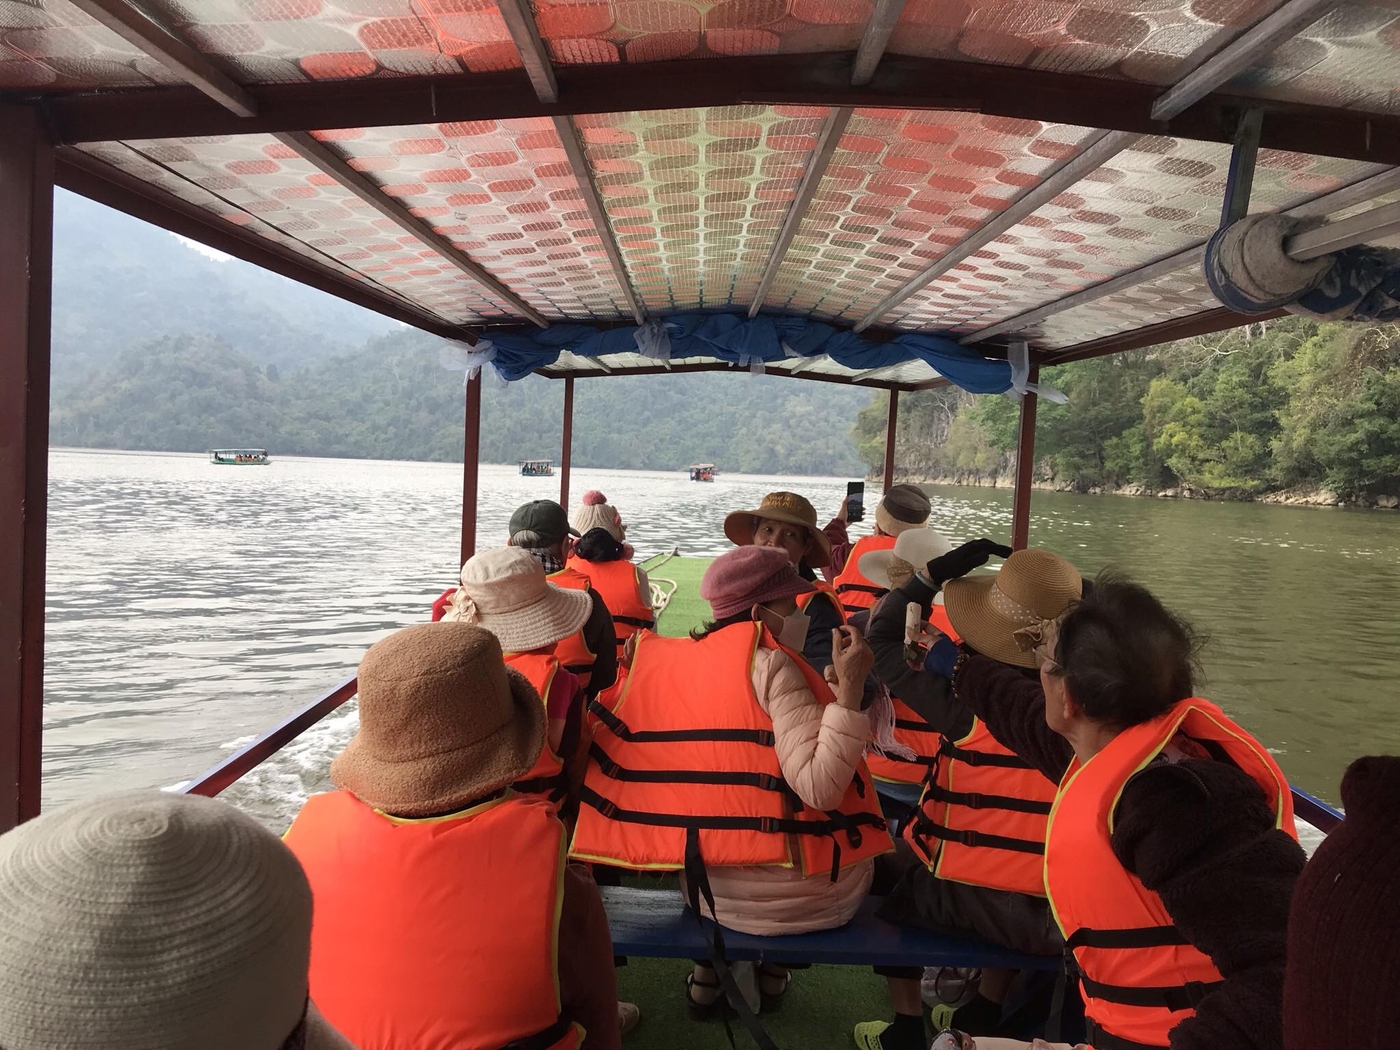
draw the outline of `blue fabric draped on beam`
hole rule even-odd
[[[1011,369],[1007,361],[989,360],[949,339],[922,333],[906,333],[881,343],[819,321],[797,317],[763,315],[750,319],[735,314],[676,314],[641,325],[601,329],[582,324],[556,323],[545,330],[490,332],[486,335],[495,350],[493,365],[504,379],[515,380],[555,363],[563,350],[586,357],[639,352],[639,348],[654,348],[648,356],[677,361],[692,357],[713,357],[745,367],[756,361],[777,365],[824,354],[842,366],[860,371],[882,368],[921,359],[954,384],[973,393],[1001,393],[1011,388]]]

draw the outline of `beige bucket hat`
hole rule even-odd
[[[924,568],[929,561],[952,550],[952,543],[939,532],[928,528],[914,528],[898,534],[893,548],[867,552],[857,561],[860,573],[877,584],[890,589],[901,586],[916,572]],[[890,571],[892,567],[905,571],[896,571],[894,579]]]
[[[753,543],[759,520],[774,520],[804,526],[814,541],[814,548],[805,560],[810,568],[827,567],[831,561],[830,542],[818,526],[816,510],[808,500],[796,493],[781,491],[765,495],[757,509],[734,511],[727,515],[724,522],[725,536],[738,546],[746,546]]]
[[[484,628],[444,620],[400,630],[373,645],[360,663],[358,673],[360,725],[357,734],[331,764],[330,777],[334,785],[386,814],[413,818],[448,813],[499,791],[532,769],[545,742],[546,709],[534,687],[519,673],[505,665],[500,642]]]
[[[506,652],[524,652],[549,646],[581,630],[592,612],[592,599],[588,591],[560,588],[548,582],[541,563],[523,547],[502,547],[477,554],[462,566],[459,588],[444,619],[480,626],[495,635]]]
[[[109,795],[48,813],[0,837],[0,1046],[13,1050],[274,1050],[290,1045],[313,1050],[354,1050],[307,1003],[313,896],[298,861],[277,836],[231,806],[212,799],[146,790]]]
[[[1076,569],[1065,559],[1046,550],[1028,549],[1012,552],[995,575],[980,575],[951,580],[944,586],[945,604],[950,623],[965,643],[980,653],[1007,664],[1029,668],[1036,667],[1035,654],[1020,643],[1014,634],[1030,627],[1045,632],[1082,597],[1082,578]]]

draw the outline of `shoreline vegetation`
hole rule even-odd
[[[1080,493],[1262,502],[1285,505],[1400,508],[1400,325],[1333,324],[1292,317],[1162,346],[1043,369],[1039,380],[1070,395],[1066,406],[1042,400],[1038,410],[1034,488]],[[1007,396],[972,396],[953,387],[904,395],[900,404],[895,461],[897,479],[921,483],[1003,487],[1012,485],[1020,404]],[[878,394],[862,411],[851,434],[870,472],[880,475],[886,426],[886,397]]]

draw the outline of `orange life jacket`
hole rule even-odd
[[[557,975],[558,921],[564,874],[564,829],[546,803],[509,794],[449,817],[412,820],[388,818],[344,791],[312,796],[284,838],[308,875],[317,906],[311,941],[310,986],[315,1002],[331,1023],[361,1050],[492,1050],[524,1044],[546,1050],[575,1050],[584,1033],[561,1012]]]
[[[941,735],[930,728],[926,721],[897,697],[892,697],[895,712],[894,739],[912,751],[914,758],[908,758],[895,754],[884,755],[874,752],[867,753],[867,762],[872,775],[878,780],[889,783],[922,784],[936,762],[942,739]],[[949,622],[944,606],[934,604],[928,621],[953,641],[961,641]]]
[[[814,590],[797,595],[795,599],[799,611],[805,611],[808,605],[815,600],[829,601],[835,609],[842,624],[846,623],[846,614],[843,608],[834,588],[825,582],[819,580],[813,582]]]
[[[566,669],[577,676],[585,690],[589,687],[596,654],[592,652],[584,638],[582,629],[560,641],[555,648],[555,655]],[[560,587],[591,592],[591,583],[589,577],[574,569],[567,566],[561,570],[548,576],[548,581]],[[599,596],[592,596],[595,601],[600,600]]]
[[[535,764],[525,777],[514,783],[513,788],[521,794],[541,797],[556,805],[567,792],[562,759],[550,748],[547,740]],[[530,652],[504,654],[506,664],[520,672],[535,688],[546,706],[550,689],[561,667],[558,656],[547,652],[534,651]]]
[[[756,648],[781,649],[761,623],[738,623],[698,641],[643,633],[639,638],[625,690],[613,712],[595,703],[589,706],[602,722],[595,732],[571,853],[576,858],[633,869],[680,870],[698,855],[707,866],[799,866],[804,875],[830,874],[893,849],[863,762],[837,809],[823,812],[806,807],[783,778],[774,744],[773,723],[759,704],[752,685],[752,667]],[[819,701],[835,702],[828,685],[797,654],[786,650]]]
[[[913,819],[905,827],[904,838],[938,877],[962,883],[1044,897],[1043,866],[1047,820],[1056,791],[1055,784],[996,740],[980,719],[974,719],[971,730],[959,740],[941,739],[936,762]]]
[[[622,656],[623,648],[630,637],[638,630],[655,628],[655,613],[649,602],[643,603],[640,594],[640,579],[637,568],[630,561],[590,562],[572,555],[567,562],[567,568],[588,577],[595,599],[600,597],[611,614],[615,627],[618,658]]]
[[[895,543],[895,536],[871,535],[858,539],[849,552],[843,569],[834,582],[834,589],[846,613],[854,613],[872,606],[887,590],[862,574],[859,569],[859,560],[863,554],[873,551],[892,549]]]
[[[1179,733],[1240,768],[1260,785],[1276,817],[1276,826],[1296,838],[1291,792],[1285,778],[1268,751],[1210,701],[1192,697],[1176,704],[1165,714],[1122,732],[1087,763],[1072,761],[1059,787],[1049,824],[1044,870],[1045,890],[1080,977],[1087,1015],[1096,1032],[1094,1047],[1168,1046],[1171,1028],[1195,1014],[1195,1004],[1222,979],[1209,958],[1185,940],[1160,899],[1120,864],[1110,844],[1116,807],[1126,781],[1149,764]]]

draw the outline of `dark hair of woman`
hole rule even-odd
[[[752,622],[752,610],[746,610],[718,620],[704,622],[698,627],[692,629],[689,634],[692,640],[699,641],[720,630],[744,622]]]
[[[599,527],[588,531],[574,544],[574,553],[583,560],[594,563],[603,563],[621,560],[624,558],[624,547],[606,529]]]
[[[1115,572],[1098,573],[1091,591],[1072,609],[1061,624],[1051,673],[1066,678],[1073,699],[1090,719],[1109,726],[1127,729],[1164,713],[1176,703],[1195,694],[1195,682],[1200,673],[1198,654],[1202,641],[1190,624],[1169,610],[1145,588]]]

